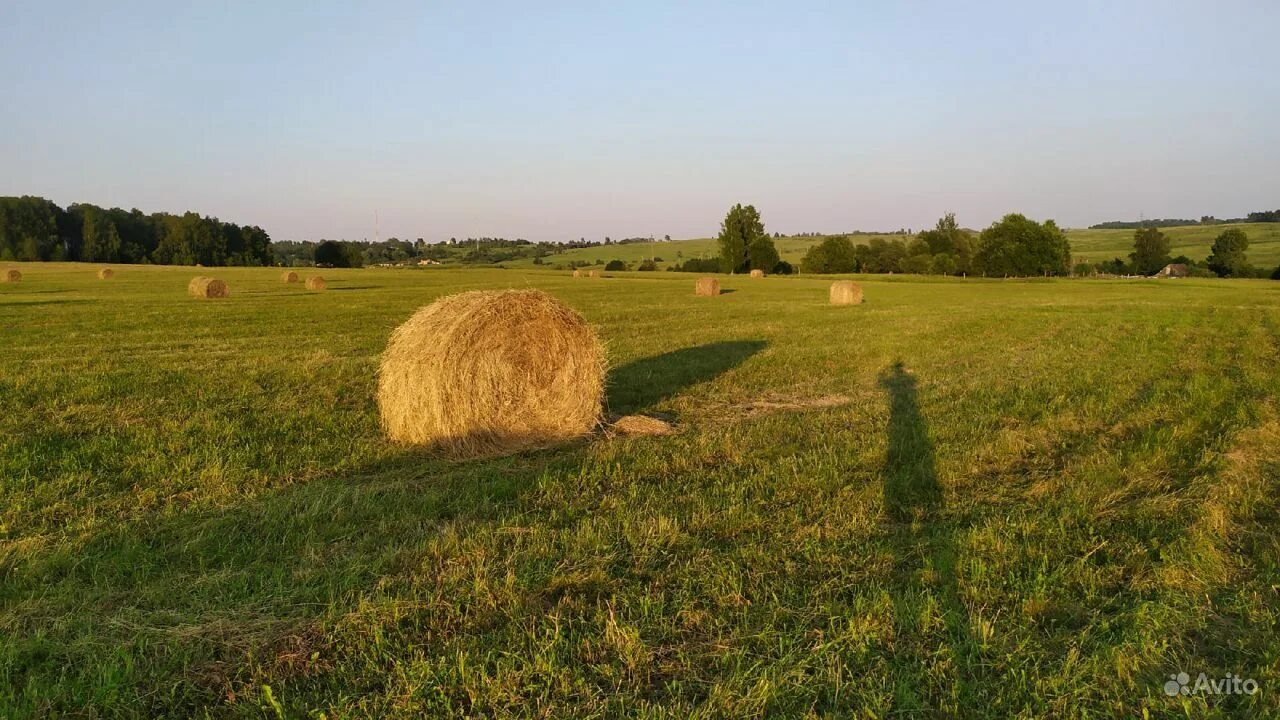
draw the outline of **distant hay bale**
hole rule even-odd
[[[590,270],[587,275],[588,277],[593,278],[600,276],[596,270]]]
[[[281,279],[286,284],[299,282],[299,276],[296,272],[292,271],[287,271],[282,274]]]
[[[97,273],[97,278],[104,280],[111,279],[114,275],[114,271],[110,268],[101,268]]]
[[[703,277],[696,280],[695,291],[695,296],[717,296],[721,293],[718,279],[711,277]]]
[[[764,271],[760,269],[752,269],[750,272],[750,277],[755,278],[763,278],[765,275]]]
[[[574,269],[572,273],[572,277],[577,278],[581,277],[581,271],[577,269]]]
[[[319,276],[311,276],[306,279],[305,285],[308,290],[326,290],[327,284],[323,277]]]
[[[22,278],[21,272],[13,268],[6,268],[0,275],[0,282],[13,283],[20,282]]]
[[[201,276],[191,279],[188,288],[189,294],[194,297],[201,298],[225,298],[229,296],[229,288],[226,282],[218,279]]]
[[[844,305],[859,304],[863,302],[863,293],[862,289],[858,284],[851,281],[836,281],[831,285],[830,292],[830,304],[837,305]]]
[[[454,457],[472,457],[507,453],[554,444],[590,433],[600,421],[606,364],[602,344],[578,313],[543,291],[533,290],[471,291],[444,297],[422,308],[392,334],[380,366],[377,396],[383,428],[394,441],[435,447]]]

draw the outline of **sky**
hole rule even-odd
[[[981,228],[1009,211],[1074,227],[1115,219],[1240,215],[1280,207],[1280,5],[1272,0],[1062,2],[588,2],[74,2],[3,0],[0,20],[0,195],[39,195],[65,206],[73,202],[172,212],[190,210],[264,228],[277,240],[502,236],[535,240],[711,236],[732,203],[755,204],[772,233],[924,228],[950,210],[965,227]]]

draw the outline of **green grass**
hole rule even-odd
[[[1172,256],[1186,255],[1194,260],[1203,260],[1208,256],[1214,239],[1227,228],[1240,228],[1248,234],[1250,241],[1248,257],[1255,266],[1269,268],[1280,265],[1280,223],[1254,223],[1229,225],[1172,227],[1161,230],[1171,238]],[[618,245],[573,249],[545,258],[545,263],[566,265],[571,261],[603,264],[616,258],[634,264],[655,255],[663,260],[658,265],[663,268],[689,258],[714,257],[718,253],[714,237],[664,242]],[[1099,263],[1117,257],[1127,260],[1133,249],[1134,230],[1108,230],[1074,229],[1067,232],[1075,261]],[[809,248],[821,240],[813,237],[785,237],[774,240],[783,259],[797,265]],[[897,235],[851,235],[854,244],[866,244],[874,237],[903,241],[907,236]],[[532,258],[504,263],[508,267],[533,268]]]
[[[868,301],[857,308],[825,305],[828,278],[723,278],[727,296],[695,299],[690,276],[661,273],[592,280],[530,270],[326,271],[327,293],[281,285],[276,269],[205,269],[231,282],[232,298],[205,302],[184,296],[192,268],[125,267],[104,283],[85,265],[22,265],[23,282],[0,287],[0,717],[897,717],[1259,717],[1280,714],[1280,455],[1280,284],[1263,281],[997,281],[864,278]],[[378,356],[393,328],[432,298],[465,288],[543,287],[580,310],[606,341],[612,360],[610,408],[674,417],[681,431],[670,438],[588,439],[566,447],[487,461],[447,462],[382,440],[373,397]],[[1253,677],[1263,689],[1252,697],[1165,697],[1161,685],[1176,671]]]

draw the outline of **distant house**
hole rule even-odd
[[[1176,263],[1178,264],[1169,264],[1156,273],[1156,277],[1180,278],[1190,276],[1187,264]]]

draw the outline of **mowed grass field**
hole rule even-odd
[[[1246,223],[1226,225],[1171,227],[1161,229],[1171,240],[1171,256],[1185,255],[1193,260],[1202,261],[1209,255],[1214,239],[1227,228],[1238,228],[1245,231],[1251,241],[1247,256],[1256,267],[1272,269],[1280,264],[1280,223]],[[570,262],[603,263],[616,259],[635,264],[651,257],[662,258],[658,265],[663,268],[690,258],[714,258],[718,251],[714,237],[666,242],[636,243],[573,249],[543,258],[546,264],[566,264]],[[1133,249],[1134,230],[1113,230],[1071,229],[1067,231],[1075,262],[1098,263],[1118,257],[1127,261]],[[809,248],[820,241],[820,237],[782,237],[774,240],[782,259],[798,265]],[[911,235],[850,235],[854,244],[868,244],[875,236],[889,240],[910,241]],[[510,267],[535,267],[531,258],[503,263]]]
[[[655,272],[576,280],[561,272],[326,270],[326,293],[280,284],[278,270],[120,267],[114,280],[98,281],[90,264],[21,265],[24,281],[0,288],[0,717],[549,717],[740,718],[771,717],[1262,717],[1280,714],[1280,284],[1264,281],[996,281],[862,277],[868,301],[852,308],[826,305],[829,278],[721,278],[728,295],[695,299],[692,275]],[[648,438],[593,437],[565,447],[497,459],[449,462],[383,440],[373,397],[379,356],[391,330],[435,297],[470,288],[540,287],[576,308],[597,328],[611,355],[609,412],[661,414],[677,423],[677,435]],[[1258,694],[1166,696],[1162,686],[1177,671],[1254,679]],[[188,299],[185,284],[199,271],[229,280],[230,299]]]

